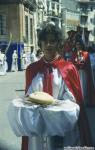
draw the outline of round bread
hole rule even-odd
[[[47,105],[51,104],[55,102],[55,100],[52,96],[47,93],[43,92],[35,92],[33,93],[28,96],[28,100],[34,103],[45,105]]]

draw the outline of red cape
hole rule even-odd
[[[74,65],[70,62],[68,62],[61,58],[60,57],[58,61],[52,61],[54,62],[50,64],[52,65],[57,68],[58,68],[58,69],[62,76],[64,81],[69,89],[75,97],[78,104],[82,103],[83,99],[82,94],[80,82],[79,75]],[[28,66],[28,68],[26,70],[26,93],[28,89],[32,81],[32,80],[37,73],[41,71],[42,71],[43,68],[45,64],[43,60],[43,59],[40,60]]]

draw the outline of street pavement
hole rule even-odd
[[[20,90],[24,89],[25,85],[25,71],[21,71],[17,72],[9,72],[5,75],[4,76],[0,76],[0,150],[20,150],[21,144],[21,137],[16,137],[16,136],[13,132],[9,124],[8,118],[7,115],[8,107],[10,103],[11,100],[15,98],[16,98],[17,95],[21,96],[21,95],[25,94],[23,93],[25,92]]]
[[[15,97],[24,95],[24,90],[23,92],[25,85],[25,71],[20,71],[18,72],[9,72],[4,76],[0,76],[0,150],[21,150],[21,137],[16,137],[16,136],[13,132],[9,124],[8,118],[7,115],[8,107],[12,99],[17,98]],[[88,107],[87,109],[86,107],[87,113],[87,114],[89,121],[92,134],[93,142],[95,146],[95,118],[94,120],[95,114],[95,107],[92,108]]]

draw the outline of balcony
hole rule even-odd
[[[76,2],[83,4],[85,3],[90,4],[91,4],[95,3],[95,0],[76,0]]]
[[[32,5],[36,3],[35,0],[0,0],[0,4],[7,4],[20,3],[27,3],[32,4]]]
[[[82,3],[87,2],[95,2],[95,0],[75,0],[78,2],[84,2]]]
[[[57,18],[61,18],[62,14],[61,16],[61,13],[54,11],[56,10],[50,10],[52,11],[47,11],[46,15],[49,16]]]

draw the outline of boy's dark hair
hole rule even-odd
[[[58,44],[60,47],[63,41],[62,32],[60,28],[53,23],[52,22],[48,22],[47,24],[43,26],[42,30],[40,30],[38,38],[38,45],[41,49],[41,41],[46,41],[48,35],[50,34],[54,35],[55,39],[55,40]]]

